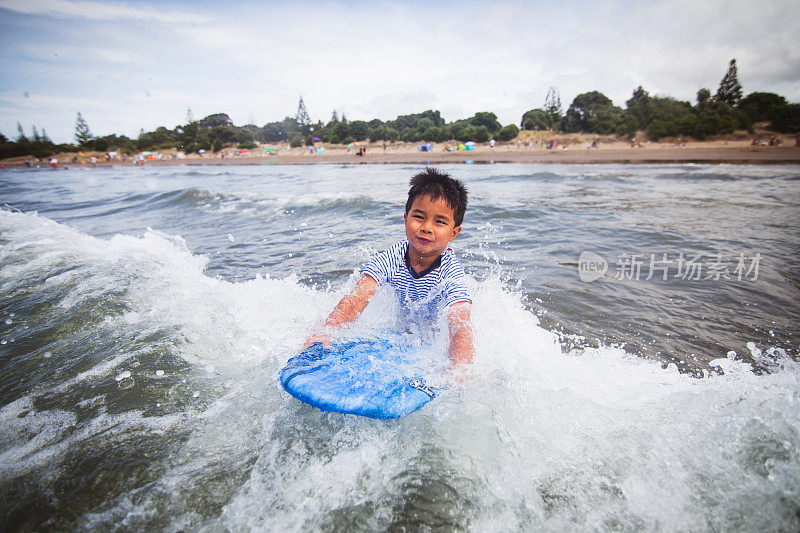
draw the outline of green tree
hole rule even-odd
[[[223,113],[217,113],[215,114],[209,115],[198,121],[198,125],[201,129],[205,128],[208,129],[216,127],[222,127],[233,126],[233,122],[227,114]]]
[[[429,142],[443,142],[447,140],[449,136],[446,128],[433,126],[428,128],[423,132],[420,139]]]
[[[501,128],[497,135],[497,140],[501,142],[509,141],[517,137],[519,130],[516,125],[510,124],[502,128]]]
[[[356,120],[348,123],[350,135],[352,135],[355,140],[360,142],[365,140],[367,137],[369,127],[367,122],[360,120]]]
[[[297,126],[298,130],[304,134],[308,134],[311,123],[311,120],[301,95],[299,98],[297,113],[295,119]]]
[[[696,98],[697,103],[698,107],[705,107],[708,103],[711,97],[710,90],[706,88],[702,88],[697,91]]]
[[[350,129],[348,123],[343,121],[341,121],[336,123],[332,129],[332,132],[338,139],[343,140],[350,136]]]
[[[379,125],[379,126],[372,128],[368,131],[368,136],[371,142],[386,140],[387,133],[387,129],[385,125]]]
[[[737,74],[736,59],[731,59],[728,69],[721,81],[714,99],[717,102],[724,103],[732,107],[736,106],[742,98],[742,87],[737,78]]]
[[[718,115],[712,111],[708,110],[703,110],[698,116],[694,131],[693,136],[699,140],[703,140],[710,135],[714,135],[720,131],[721,127],[720,121]]]
[[[479,127],[483,126],[487,131],[487,135],[488,135],[497,131],[501,128],[501,125],[497,118],[496,114],[491,112],[478,112],[467,121],[474,126]]]
[[[580,94],[573,100],[562,122],[562,129],[567,132],[581,132],[610,133],[615,132],[617,128],[622,122],[622,110],[614,106],[611,100],[598,90]]]
[[[783,109],[778,111],[772,121],[772,126],[776,131],[784,133],[800,133],[800,104],[793,103],[786,105]]]
[[[25,143],[29,142],[29,140],[26,136],[24,132],[24,130],[20,122],[17,122],[17,127],[18,135],[16,141],[18,143]]]
[[[400,140],[407,142],[415,142],[420,140],[420,134],[416,128],[408,127],[403,129],[400,133]]]
[[[650,112],[650,94],[640,85],[633,92],[631,99],[626,101],[626,113],[635,120],[637,129],[645,129],[651,121]]]
[[[739,108],[747,114],[753,122],[772,121],[775,116],[787,106],[787,102],[785,98],[774,93],[764,92],[754,92],[749,94],[739,102]]]
[[[523,130],[532,130],[536,129],[545,130],[552,125],[551,121],[551,117],[545,110],[537,108],[528,111],[523,114],[520,124]]]
[[[623,115],[623,119],[621,123],[617,125],[615,132],[618,136],[624,136],[630,138],[635,137],[639,128],[639,123],[635,117],[626,111]]]
[[[396,129],[387,126],[386,129],[385,136],[385,140],[392,141],[396,141],[399,137],[399,133]]]
[[[88,125],[82,116],[78,111],[76,119],[75,134],[75,138],[79,146],[87,146],[91,142],[94,137],[91,132]]]
[[[554,86],[550,86],[546,95],[543,111],[548,115],[548,127],[557,128],[562,118],[562,107],[559,90]]]

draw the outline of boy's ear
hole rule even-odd
[[[453,233],[450,239],[451,243],[461,231],[462,230],[462,226],[458,226],[453,229]]]

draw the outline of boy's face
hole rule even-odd
[[[442,254],[449,244],[458,234],[462,230],[461,226],[455,226],[453,209],[447,203],[445,199],[440,197],[436,201],[432,201],[428,195],[420,195],[413,202],[409,211],[404,215],[406,234],[411,248],[422,257],[436,257]]]

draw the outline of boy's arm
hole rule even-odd
[[[364,274],[353,289],[344,297],[340,301],[328,317],[323,327],[323,330],[311,335],[305,342],[303,346],[304,349],[316,343],[322,343],[326,346],[330,344],[330,330],[336,329],[355,320],[361,313],[367,305],[370,299],[374,294],[378,286],[378,282],[368,274]]]
[[[450,341],[449,350],[449,357],[451,362],[454,367],[461,367],[461,370],[467,370],[461,365],[468,365],[472,363],[473,359],[473,345],[472,330],[470,321],[471,305],[469,302],[459,302],[450,306],[448,310],[448,321]]]

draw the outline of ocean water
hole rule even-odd
[[[404,236],[402,218],[408,179],[421,165],[203,166],[0,170],[0,393],[0,530],[419,530],[797,531],[800,522],[800,166],[499,164],[441,166],[465,182],[471,194],[463,231],[453,244],[472,286],[476,378],[399,421],[380,421],[320,412],[292,398],[277,386],[278,371],[357,278],[359,265]],[[391,296],[381,292],[367,309],[355,330],[379,329],[392,318]]]

